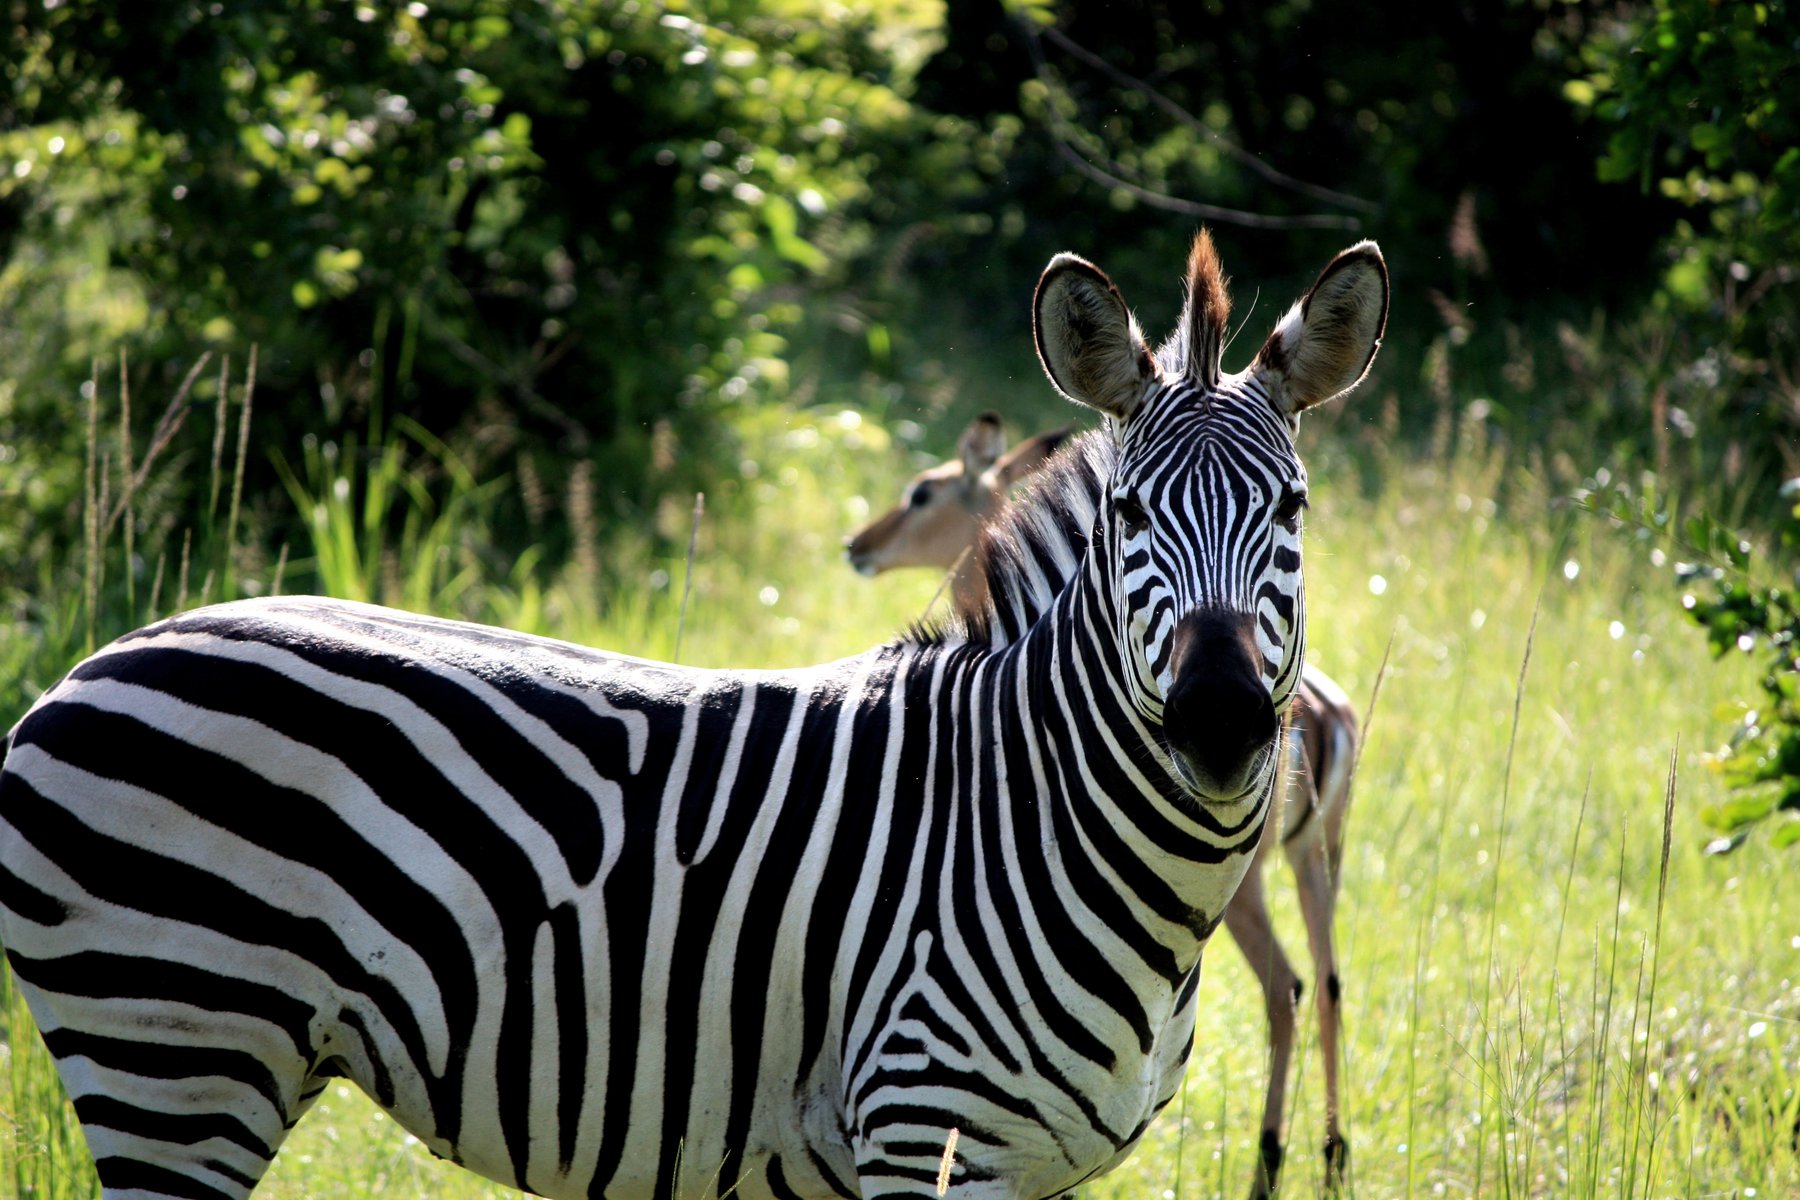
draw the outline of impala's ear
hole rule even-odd
[[[1068,439],[1073,431],[1071,427],[1064,428],[1036,435],[1027,439],[1001,458],[994,468],[996,483],[1000,489],[1008,489],[1043,466],[1049,459]]]
[[[1000,416],[992,410],[983,413],[970,423],[959,439],[958,448],[963,465],[965,480],[972,483],[992,467],[1005,451],[1005,439]]]
[[[1365,241],[1340,253],[1326,266],[1308,294],[1283,317],[1254,360],[1251,370],[1260,378],[1276,407],[1289,417],[1350,390],[1363,378],[1379,347],[1388,311],[1389,282],[1384,260],[1375,242]]]
[[[1065,396],[1125,422],[1140,408],[1147,385],[1158,376],[1154,358],[1121,295],[1104,273],[1081,257],[1065,253],[1053,258],[1040,280],[1034,300],[1034,331],[1040,359],[1054,386]]]

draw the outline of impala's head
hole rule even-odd
[[[861,574],[873,576],[894,568],[925,567],[948,570],[961,562],[956,584],[973,598],[982,590],[982,573],[973,559],[982,525],[998,508],[1013,485],[1039,467],[1069,435],[1066,429],[1033,436],[1008,452],[999,414],[989,411],[974,419],[959,438],[958,456],[918,473],[906,485],[897,504],[845,540],[846,559]]]
[[[1119,450],[1102,498],[1093,545],[1111,579],[1112,610],[1104,614],[1124,651],[1129,700],[1160,733],[1176,774],[1191,792],[1213,801],[1235,801],[1263,785],[1273,767],[1280,719],[1300,674],[1304,644],[1300,517],[1307,501],[1307,477],[1294,445],[1299,414],[1352,388],[1363,377],[1378,348],[1389,302],[1386,268],[1377,246],[1365,241],[1332,259],[1306,296],[1286,312],[1246,370],[1224,376],[1220,362],[1230,304],[1224,276],[1210,238],[1204,231],[1192,243],[1181,324],[1160,351],[1152,353],[1117,289],[1097,267],[1072,254],[1053,258],[1039,283],[1033,308],[1039,357],[1058,391],[1107,415]]]

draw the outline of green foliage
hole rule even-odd
[[[665,492],[691,491],[711,464],[735,460],[728,423],[748,406],[789,396],[791,339],[819,321],[825,298],[865,277],[891,241],[870,216],[950,196],[981,138],[910,106],[903,89],[931,39],[926,5],[654,4],[615,0],[375,5],[332,0],[205,6],[16,3],[0,6],[10,46],[0,104],[0,280],[0,441],[54,476],[22,491],[0,490],[0,551],[17,564],[34,552],[11,531],[44,524],[69,495],[81,438],[58,413],[95,358],[129,349],[140,388],[174,383],[200,347],[261,346],[264,421],[280,442],[382,430],[399,415],[437,436],[524,448],[557,488],[580,457],[609,480],[606,516],[640,514]],[[259,464],[248,483],[253,497],[279,496],[281,480]],[[496,517],[522,534],[516,507]]]
[[[1693,234],[1699,245],[1717,239],[1711,250],[1739,261],[1752,273],[1791,265],[1800,223],[1800,81],[1793,59],[1800,46],[1800,25],[1790,4],[1758,2],[1724,5],[1705,0],[1651,0],[1625,6],[1600,26],[1582,48],[1590,74],[1567,85],[1567,94],[1614,128],[1598,167],[1602,179],[1637,182],[1706,214],[1711,234]]]
[[[1775,550],[1764,559],[1748,538],[1702,510],[1683,517],[1669,497],[1658,492],[1651,474],[1637,491],[1604,475],[1576,494],[1577,504],[1652,546],[1652,563],[1662,565],[1672,552],[1682,558],[1672,564],[1676,581],[1682,587],[1681,606],[1703,629],[1715,658],[1755,658],[1761,662],[1760,705],[1737,704],[1721,710],[1733,725],[1727,745],[1708,760],[1738,794],[1701,814],[1721,835],[1708,844],[1709,853],[1726,853],[1739,847],[1756,828],[1767,826],[1774,846],[1800,843],[1800,565],[1800,478],[1787,480],[1779,489],[1780,502],[1770,536]]]
[[[1800,465],[1794,442],[1800,411],[1794,404],[1795,346],[1800,340],[1800,96],[1800,18],[1785,0],[1723,4],[1704,0],[1636,0],[1596,15],[1576,51],[1580,73],[1564,86],[1569,99],[1610,131],[1597,171],[1603,180],[1632,183],[1681,206],[1665,243],[1666,267],[1658,298],[1679,353],[1720,399],[1700,419],[1713,417],[1757,429],[1756,454],[1790,471]]]
[[[1800,566],[1772,581],[1754,560],[1750,545],[1702,516],[1690,521],[1689,540],[1695,544],[1724,551],[1723,560],[1678,565],[1677,576],[1684,584],[1707,589],[1707,594],[1684,593],[1681,603],[1703,628],[1715,656],[1736,653],[1758,657],[1766,670],[1760,681],[1763,705],[1743,711],[1717,763],[1739,795],[1704,814],[1724,835],[1708,848],[1721,853],[1739,846],[1755,827],[1768,826],[1772,844],[1785,847],[1800,842]],[[1783,484],[1776,535],[1782,562],[1800,563],[1800,477]]]

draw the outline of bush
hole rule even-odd
[[[1576,52],[1581,73],[1565,85],[1565,96],[1611,131],[1597,168],[1602,179],[1635,185],[1681,206],[1681,218],[1664,244],[1665,268],[1657,303],[1679,334],[1672,356],[1720,398],[1713,412],[1692,414],[1703,422],[1752,427],[1758,435],[1745,444],[1771,468],[1800,471],[1799,424],[1800,273],[1794,251],[1800,240],[1800,74],[1793,66],[1800,49],[1800,18],[1787,3],[1718,4],[1710,0],[1641,0],[1608,8],[1585,29]]]
[[[1790,846],[1800,841],[1800,566],[1787,578],[1771,582],[1753,561],[1750,546],[1703,517],[1690,522],[1690,541],[1724,551],[1724,564],[1679,564],[1676,571],[1680,581],[1707,589],[1709,595],[1682,594],[1682,604],[1703,628],[1716,656],[1738,653],[1760,656],[1767,669],[1761,680],[1763,707],[1745,709],[1726,748],[1713,760],[1740,796],[1702,814],[1722,834],[1707,849],[1718,854],[1738,847],[1757,826],[1770,826],[1773,846]],[[1776,537],[1792,563],[1800,553],[1800,477],[1781,486],[1782,509]]]

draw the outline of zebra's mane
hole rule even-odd
[[[980,536],[988,598],[975,604],[959,600],[953,613],[941,621],[921,623],[910,632],[908,640],[925,644],[959,640],[998,649],[1022,637],[1051,606],[1078,569],[1091,539],[1102,492],[1118,454],[1114,440],[1106,430],[1093,430],[1067,441],[985,527]]]

